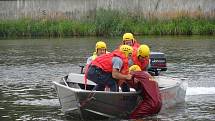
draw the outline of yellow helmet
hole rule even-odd
[[[134,71],[141,71],[141,68],[137,65],[133,65],[129,68],[129,72]]]
[[[106,43],[102,41],[98,41],[100,42],[97,42],[95,48],[95,49],[97,53],[97,49],[107,49],[106,44]]]
[[[125,33],[123,36],[123,41],[125,41],[132,40],[133,42],[134,38],[132,33]]]
[[[120,47],[120,51],[124,53],[126,56],[127,57],[132,54],[133,50],[133,48],[131,46],[127,45],[121,45]]]
[[[142,45],[138,48],[137,52],[137,56],[148,57],[149,57],[150,53],[150,50],[148,46],[146,45]]]

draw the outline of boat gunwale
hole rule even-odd
[[[104,91],[93,91],[89,90],[79,89],[71,87],[69,87],[65,85],[58,83],[60,82],[55,81],[51,82],[58,86],[62,87],[77,93],[83,93],[81,92],[88,93],[96,93],[111,94],[121,94],[128,95],[133,94],[137,94],[140,93],[135,91],[125,92],[118,92]],[[180,87],[180,85],[183,83],[178,81],[177,82],[175,85],[173,85],[165,87],[159,87],[160,89],[160,91],[166,90],[171,88]]]
[[[130,92],[118,92],[104,91],[93,91],[89,90],[79,89],[71,87],[66,86],[55,81],[51,82],[58,86],[63,87],[75,92],[79,92],[92,93],[93,92],[94,93],[98,93],[113,94],[137,94],[139,93],[135,91],[134,93],[134,91]]]

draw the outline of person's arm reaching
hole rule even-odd
[[[120,73],[120,71],[123,65],[123,61],[118,57],[114,57],[112,60],[113,66],[112,73],[112,77],[116,79],[123,80],[130,80],[132,77],[130,74],[126,75]]]
[[[131,80],[132,76],[131,74],[125,75],[120,73],[118,69],[113,68],[112,73],[113,78],[121,80]]]

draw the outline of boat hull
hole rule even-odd
[[[118,117],[119,118],[125,118],[133,111],[135,107],[141,99],[141,98],[142,97],[138,96],[138,92],[133,91],[129,92],[118,92],[96,91],[84,90],[79,87],[83,86],[83,81],[79,80],[84,76],[80,75],[76,75],[70,74],[70,75],[66,81],[67,81],[65,85],[65,80],[60,82],[53,82],[55,85],[58,96],[62,109],[63,113],[70,113],[75,111],[75,110],[80,114],[81,118],[86,119],[94,118],[98,116],[112,118]],[[186,88],[183,83],[183,82],[175,80],[165,77],[156,77],[156,79],[159,85],[162,99],[162,110],[175,106],[177,103],[181,103],[185,101]],[[94,85],[93,82],[88,82],[92,85]],[[71,81],[76,78],[76,81]]]

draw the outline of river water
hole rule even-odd
[[[21,120],[30,121],[46,120],[59,121],[74,121],[81,120],[74,116],[68,116],[62,113],[60,109],[60,105],[54,88],[53,87],[52,81],[56,81],[70,72],[80,73],[79,64],[85,63],[88,56],[93,52],[96,41],[103,39],[107,43],[109,52],[118,46],[120,43],[121,37],[112,38],[80,37],[82,38],[40,39],[20,39],[0,40],[0,121],[17,121]],[[186,102],[166,111],[162,112],[158,116],[145,118],[144,121],[170,121],[174,120],[199,121],[215,121],[215,36],[138,36],[137,38],[141,43],[145,43],[150,46],[152,51],[160,51],[166,53],[168,64],[168,70],[162,74],[182,79],[188,82],[188,86],[186,96]],[[119,121],[122,119],[115,119],[114,120]]]

